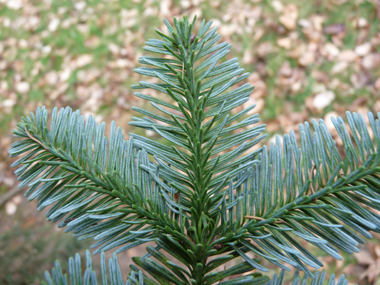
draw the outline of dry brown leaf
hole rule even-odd
[[[279,38],[277,41],[277,45],[286,49],[290,49],[292,46],[292,39],[289,37],[285,37],[283,38]]]
[[[364,56],[368,54],[369,54],[369,51],[370,53],[372,47],[370,42],[365,42],[367,43],[364,43],[360,45],[355,47],[355,53],[359,56]]]
[[[323,29],[323,33],[331,35],[339,34],[340,33],[345,32],[346,28],[344,24],[340,23],[336,24],[332,24],[324,27]]]
[[[348,66],[348,62],[346,61],[342,61],[337,63],[332,67],[331,72],[333,74],[337,74],[342,72],[346,70]]]
[[[378,53],[372,53],[365,56],[364,57],[362,61],[362,64],[364,68],[369,69],[374,69],[378,67],[380,63],[380,54]]]
[[[306,66],[312,64],[316,61],[316,57],[314,52],[310,51],[307,51],[299,58],[298,63],[302,66]]]
[[[284,25],[288,30],[293,30],[297,27],[296,26],[298,15],[298,8],[296,4],[288,4],[283,10],[283,12],[281,16],[279,18],[280,23]]]
[[[378,80],[375,81],[375,85],[374,83],[376,89],[379,90],[380,90],[380,77],[376,79]]]
[[[321,110],[328,106],[333,100],[334,100],[335,96],[334,92],[330,90],[327,90],[316,95],[313,99],[313,104],[314,108]]]
[[[353,50],[344,50],[340,52],[337,58],[338,61],[344,61],[351,62],[355,61],[358,56],[357,55]]]
[[[329,42],[324,45],[322,50],[321,53],[329,60],[331,60],[338,56],[340,52],[336,45],[333,44]]]

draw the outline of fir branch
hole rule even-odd
[[[127,284],[243,284],[282,284],[283,273],[271,281],[254,270],[268,271],[257,259],[250,258],[249,252],[287,271],[286,263],[305,273],[305,279],[300,280],[297,272],[293,284],[306,284],[307,276],[322,284],[325,274],[311,273],[309,266],[318,269],[324,265],[298,242],[299,238],[308,242],[340,260],[339,249],[349,253],[357,252],[359,244],[372,237],[369,231],[380,232],[380,172],[380,123],[372,114],[368,115],[369,129],[362,115],[347,113],[348,128],[342,118],[331,119],[346,151],[343,157],[323,120],[312,122],[313,131],[308,122],[300,126],[300,145],[293,131],[266,147],[254,151],[250,150],[265,138],[265,125],[255,126],[259,121],[258,115],[248,115],[253,106],[232,115],[233,110],[248,101],[254,87],[247,84],[232,88],[248,77],[236,59],[224,60],[231,47],[228,43],[217,43],[220,38],[211,22],[202,21],[199,31],[195,31],[195,19],[190,23],[186,16],[181,20],[174,19],[174,27],[165,19],[168,35],[156,30],[161,40],[149,39],[143,49],[165,57],[142,56],[138,62],[147,66],[134,69],[137,73],[159,79],[159,84],[143,81],[131,87],[138,89],[151,89],[162,94],[162,99],[136,92],[137,97],[150,101],[159,114],[138,108],[132,109],[146,117],[133,117],[132,126],[153,131],[167,141],[168,145],[132,133],[129,141],[125,141],[121,131],[112,122],[110,140],[104,136],[105,124],[97,124],[91,116],[84,124],[84,117],[68,108],[52,112],[50,129],[47,125],[47,112],[43,106],[19,123],[14,135],[23,139],[13,144],[9,152],[12,157],[25,155],[12,165],[19,167],[15,172],[21,182],[20,187],[29,186],[26,196],[38,200],[39,211],[51,205],[46,219],[55,222],[62,220],[59,225],[82,239],[93,237],[98,241],[93,246],[98,248],[94,253],[119,247],[117,253],[151,241],[155,242],[157,247],[147,247],[148,255],[134,258],[134,262],[158,281],[153,281],[133,265]],[[51,276],[46,274],[49,284],[66,283],[58,263]],[[239,256],[245,261],[220,273],[211,271]],[[113,284],[123,284],[117,265],[111,261]],[[95,276],[88,261],[84,279],[86,284],[94,284]],[[71,261],[70,267],[80,281],[80,263],[76,257],[76,269]],[[171,263],[162,252],[173,256],[181,265]],[[233,280],[223,281],[228,275],[247,274]],[[337,284],[345,284],[344,275]],[[333,276],[328,284],[336,284]]]
[[[99,247],[96,252],[125,244],[133,244],[137,238],[149,237],[150,233],[155,232],[154,227],[148,232],[134,235],[132,231],[142,224],[151,224],[178,229],[176,225],[168,219],[161,219],[165,212],[160,210],[155,206],[148,206],[146,198],[159,201],[161,196],[154,197],[152,188],[143,186],[151,183],[151,179],[144,170],[139,169],[139,164],[150,165],[145,151],[136,151],[131,142],[124,141],[120,129],[117,132],[114,123],[111,129],[110,151],[107,150],[107,140],[104,135],[105,124],[97,125],[92,117],[88,118],[86,126],[78,111],[73,113],[69,107],[58,112],[54,109],[51,121],[51,130],[47,129],[47,111],[43,108],[39,108],[36,113],[24,119],[14,131],[15,135],[25,139],[13,144],[9,152],[12,157],[27,154],[12,165],[21,166],[16,172],[21,181],[20,188],[28,184],[29,188],[25,194],[30,200],[35,199],[40,200],[37,204],[39,211],[53,204],[47,213],[47,220],[55,222],[61,220],[59,227],[67,227],[66,231],[71,231],[82,239],[92,237],[100,240],[94,245]],[[136,227],[126,226],[125,222],[132,219],[139,221]],[[134,188],[141,184],[143,192]],[[129,150],[129,157],[121,152]],[[79,133],[73,133],[73,129],[77,129]]]
[[[294,132],[284,136],[284,140],[276,139],[276,144],[272,143],[269,152],[265,146],[257,163],[243,170],[239,177],[230,186],[229,195],[233,201],[238,201],[228,213],[226,207],[222,214],[228,225],[232,226],[237,221],[249,232],[239,242],[248,245],[242,240],[250,240],[250,244],[257,254],[270,261],[284,261],[312,276],[306,265],[319,269],[323,265],[311,253],[292,237],[298,236],[338,259],[342,259],[337,249],[350,253],[359,251],[358,245],[365,242],[357,233],[367,238],[372,237],[369,231],[380,232],[380,216],[376,213],[380,208],[380,194],[378,186],[380,182],[380,156],[373,144],[379,141],[379,120],[375,120],[372,114],[368,114],[374,136],[371,140],[364,119],[361,115],[348,113],[351,137],[342,118],[332,119],[346,151],[346,156],[341,156],[323,120],[313,122],[315,133],[311,131],[309,124],[300,125],[301,146],[297,145]],[[356,146],[351,142],[354,137]],[[263,239],[264,234],[268,237]]]
[[[170,177],[163,174],[157,180],[164,179],[182,195],[180,201],[171,201],[166,196],[166,201],[172,206],[171,211],[178,215],[177,209],[181,209],[187,222],[181,230],[187,233],[190,239],[203,246],[195,249],[190,249],[193,256],[188,257],[192,264],[191,273],[196,284],[203,284],[203,271],[206,266],[207,257],[214,251],[206,252],[201,248],[210,248],[210,243],[217,233],[218,221],[215,205],[222,205],[224,197],[222,191],[239,171],[239,163],[243,163],[255,157],[255,152],[241,161],[237,160],[241,154],[251,148],[266,136],[260,134],[265,128],[260,126],[238,133],[230,140],[226,137],[240,129],[258,122],[257,115],[252,115],[241,124],[232,125],[235,121],[229,119],[229,112],[247,101],[253,88],[247,85],[234,91],[224,92],[229,88],[246,78],[248,74],[238,64],[236,59],[218,64],[218,61],[228,54],[230,47],[228,43],[214,45],[220,38],[215,29],[210,29],[211,24],[203,21],[198,34],[194,33],[194,21],[191,25],[186,16],[181,20],[174,19],[174,28],[166,20],[169,36],[157,31],[162,40],[147,40],[145,50],[164,55],[171,55],[175,58],[143,57],[138,61],[148,66],[135,69],[137,73],[159,78],[163,83],[148,83],[144,81],[131,87],[139,89],[146,88],[153,89],[166,95],[170,101],[174,100],[175,104],[137,93],[136,96],[149,100],[164,115],[158,116],[139,109],[134,109],[147,117],[143,119],[135,119],[130,125],[151,130],[172,143],[174,152],[159,143],[131,134],[137,147],[141,147],[154,156],[158,164],[169,173]],[[169,112],[156,104],[179,111],[181,114],[174,116],[167,116]],[[170,127],[162,127],[160,122],[169,123]],[[226,206],[232,208],[236,201]]]

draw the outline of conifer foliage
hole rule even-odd
[[[195,18],[191,23],[186,16],[180,20],[174,19],[174,26],[165,20],[168,33],[156,30],[161,39],[149,39],[143,49],[151,55],[141,57],[135,72],[155,79],[153,83],[145,80],[131,87],[137,90],[152,89],[159,92],[160,97],[137,92],[136,96],[150,102],[153,112],[135,107],[134,111],[142,115],[134,118],[130,125],[157,133],[166,143],[133,134],[126,141],[121,130],[112,123],[109,139],[105,135],[105,123],[97,124],[91,116],[85,120],[78,110],[74,112],[68,107],[59,111],[55,107],[50,117],[44,106],[22,120],[13,132],[20,140],[12,144],[10,157],[23,156],[12,165],[19,168],[15,171],[21,186],[30,186],[25,195],[38,201],[38,210],[48,209],[45,217],[81,239],[94,238],[95,254],[102,253],[102,284],[228,284],[282,284],[285,271],[297,268],[293,284],[348,284],[344,277],[326,279],[325,272],[312,272],[310,268],[320,269],[323,265],[300,241],[304,240],[337,259],[342,259],[340,252],[359,252],[358,245],[372,237],[370,231],[380,232],[380,155],[380,121],[368,113],[369,128],[363,115],[347,112],[347,123],[341,118],[331,118],[340,139],[335,141],[322,120],[299,125],[300,143],[293,132],[277,138],[269,147],[251,149],[265,138],[265,126],[259,124],[259,114],[251,115],[252,106],[237,112],[231,111],[247,102],[254,87],[243,83],[248,75],[235,59],[225,60],[231,45],[225,42],[218,43],[221,37],[205,20],[195,31]],[[83,275],[79,255],[69,260],[69,275],[63,274],[58,261],[51,273],[45,273],[48,284],[98,284],[88,251],[86,266]],[[133,257],[135,263],[125,281],[115,254],[152,241],[155,246],[148,245],[145,256]],[[268,270],[260,261],[264,260],[282,268],[282,274],[271,279],[264,275]],[[115,253],[106,267],[104,252],[112,249]],[[215,271],[234,259],[236,264],[224,270]],[[344,153],[339,151],[336,143],[341,143]],[[303,270],[304,278],[298,277]]]

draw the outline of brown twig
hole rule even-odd
[[[246,215],[245,217],[244,215],[244,218],[254,220],[263,221],[261,220],[266,220],[265,218],[253,216]],[[287,222],[283,221],[276,221],[273,223],[278,224],[283,224]]]
[[[184,61],[182,64],[182,79],[184,79]]]
[[[314,165],[310,171],[312,179],[311,177],[311,180],[315,179],[314,178],[314,174],[316,171],[316,166],[314,163]],[[312,183],[311,181],[309,189],[311,190],[312,194],[315,194],[315,191],[313,187]],[[317,198],[314,199],[315,203],[316,205],[317,203]]]
[[[8,191],[3,195],[0,198],[0,207],[16,195],[26,189],[24,187],[20,188],[16,186],[17,187],[15,187]]]
[[[47,151],[49,151],[49,149],[41,142],[32,136],[29,132],[25,126],[25,130],[29,138],[36,142],[41,146]]]

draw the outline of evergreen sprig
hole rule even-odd
[[[255,125],[260,121],[257,114],[249,115],[254,106],[235,112],[235,108],[247,102],[254,87],[241,83],[249,75],[240,67],[237,58],[222,61],[229,52],[230,43],[217,43],[220,37],[211,23],[203,21],[196,34],[193,23],[186,16],[180,20],[174,19],[174,27],[165,19],[168,35],[156,30],[161,39],[149,39],[143,49],[160,56],[143,56],[138,61],[145,66],[134,69],[139,74],[155,78],[155,83],[144,81],[131,87],[138,89],[152,89],[161,96],[134,93],[137,97],[148,100],[157,112],[132,108],[143,116],[133,117],[132,126],[152,131],[167,140],[166,144],[134,134],[127,141],[112,122],[109,141],[104,135],[105,123],[97,124],[91,116],[85,121],[78,111],[74,112],[69,108],[53,111],[48,129],[48,114],[44,107],[22,120],[14,131],[15,136],[24,139],[13,144],[9,154],[13,157],[25,155],[12,166],[20,166],[16,171],[22,186],[29,185],[26,197],[38,200],[39,211],[50,205],[46,219],[55,222],[81,239],[94,237],[96,253],[116,248],[116,253],[153,241],[156,246],[148,246],[146,255],[135,258],[126,284],[282,284],[283,274],[270,280],[257,271],[269,271],[260,262],[264,259],[287,271],[286,263],[306,273],[302,280],[296,275],[293,284],[307,284],[307,278],[311,278],[311,284],[323,284],[326,275],[311,272],[307,266],[319,269],[324,265],[301,244],[299,240],[304,240],[340,260],[339,249],[349,253],[358,252],[358,245],[371,237],[370,231],[380,231],[380,179],[379,157],[380,137],[380,123],[370,112],[368,116],[369,128],[363,116],[347,112],[348,126],[341,117],[332,119],[344,152],[340,152],[335,141],[322,120],[299,126],[301,141],[299,146],[294,131],[282,138],[277,137],[275,143],[252,151],[253,147],[265,138],[265,125]],[[87,253],[87,267],[82,281],[79,256],[69,262],[75,284],[96,284],[95,274],[92,270],[90,258]],[[68,284],[57,263],[51,275],[47,274],[48,284]],[[124,284],[115,257],[110,262],[111,284]],[[241,262],[230,268],[219,272],[214,270],[239,257]],[[337,284],[348,284],[343,275]],[[106,271],[102,254],[102,273]],[[165,252],[173,257],[177,262],[168,259]],[[336,284],[333,276],[327,284]],[[242,276],[230,280],[234,274]],[[103,274],[103,284],[107,284],[106,278]],[[260,259],[250,258],[252,253]]]
[[[78,253],[73,257],[69,257],[69,274],[64,274],[59,261],[55,261],[55,266],[50,272],[46,271],[45,274],[46,282],[43,282],[44,285],[65,285],[70,283],[72,285],[87,285],[98,284],[97,274],[93,269],[91,255],[87,249],[86,254],[86,267],[82,275],[82,269],[81,260]],[[160,284],[150,279],[133,265],[131,267],[131,271],[125,283],[118,262],[116,253],[109,259],[108,268],[107,268],[105,255],[102,251],[101,258],[101,284],[105,285],[109,284],[118,285],[155,285]],[[315,272],[312,279],[307,277],[306,275],[300,278],[298,270],[293,277],[292,285],[347,285],[347,280],[343,274],[336,282],[334,273],[329,279],[326,279],[326,271]],[[249,284],[278,285],[284,284],[285,271],[283,269],[280,275],[275,274],[273,278],[269,281],[265,278],[258,278]],[[227,277],[230,273],[238,274],[250,269],[249,265],[244,266],[238,265],[219,273]],[[248,277],[242,277],[239,284],[247,284],[243,281]],[[217,284],[232,284],[229,280]]]

